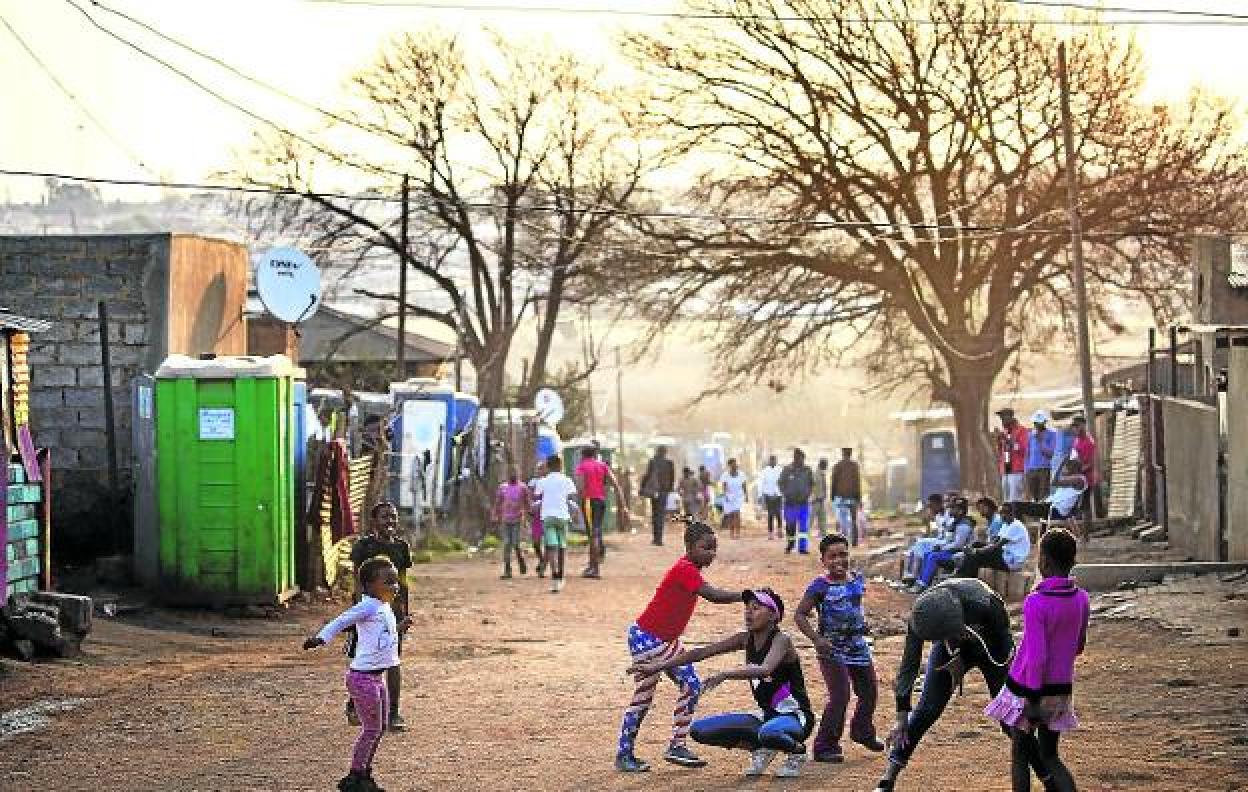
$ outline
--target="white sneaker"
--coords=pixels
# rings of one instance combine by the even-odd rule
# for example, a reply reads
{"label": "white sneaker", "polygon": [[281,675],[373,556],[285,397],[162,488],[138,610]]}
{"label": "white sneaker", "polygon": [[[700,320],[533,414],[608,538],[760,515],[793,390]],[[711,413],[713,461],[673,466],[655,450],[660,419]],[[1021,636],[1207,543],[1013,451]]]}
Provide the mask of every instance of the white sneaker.
{"label": "white sneaker", "polygon": [[750,763],[745,772],[745,776],[750,777],[757,777],[763,774],[776,755],[777,751],[766,749],[759,749],[752,752]]}
{"label": "white sneaker", "polygon": [[784,763],[774,774],[776,778],[796,778],[800,776],[802,768],[807,758],[804,754],[789,754]]}
{"label": "white sneaker", "polygon": [[561,578],[553,581],[551,589],[552,593],[557,593],[563,591],[565,580]]}

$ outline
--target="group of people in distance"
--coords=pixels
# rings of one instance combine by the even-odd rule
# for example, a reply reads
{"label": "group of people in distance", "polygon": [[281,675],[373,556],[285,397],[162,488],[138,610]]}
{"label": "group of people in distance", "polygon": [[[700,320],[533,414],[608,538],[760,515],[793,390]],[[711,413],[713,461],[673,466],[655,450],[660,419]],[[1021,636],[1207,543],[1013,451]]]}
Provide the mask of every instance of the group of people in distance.
{"label": "group of people in distance", "polygon": [[1081,504],[1097,482],[1097,457],[1095,444],[1082,415],[1073,418],[1068,432],[1062,433],[1048,427],[1048,415],[1038,410],[1032,417],[1033,427],[1029,431],[1018,422],[1012,409],[999,410],[1003,428],[995,434],[1003,500],[1002,504],[987,495],[976,499],[973,507],[983,521],[982,529],[971,514],[971,500],[960,492],[930,493],[925,504],[930,529],[913,543],[904,556],[900,584],[919,594],[943,573],[950,572],[956,577],[975,577],[982,568],[1016,572],[1022,569],[1032,548],[1022,517],[1047,519],[1049,523],[1065,522],[1074,529]]}
{"label": "group of people in distance", "polygon": [[[850,740],[871,752],[887,752],[887,763],[875,792],[891,792],[926,732],[937,722],[968,669],[979,669],[992,697],[985,711],[1011,739],[1011,778],[1014,791],[1029,790],[1033,772],[1047,790],[1073,791],[1076,783],[1057,752],[1060,735],[1078,726],[1072,700],[1075,659],[1084,649],[1089,612],[1088,596],[1069,575],[1076,561],[1077,541],[1069,532],[1054,528],[1041,537],[1038,570],[1042,579],[1023,604],[1023,639],[1016,652],[1008,611],[1000,598],[980,580],[959,577],[931,587],[917,598],[907,622],[905,644],[895,677],[896,722],[886,742],[878,738],[874,723],[878,684],[863,606],[866,582],[850,565],[849,539],[835,532],[822,538],[819,548],[823,572],[805,588],[793,619],[799,630],[813,645],[828,698],[818,725],[803,673],[800,646],[781,627],[785,612],[783,597],[769,586],[730,591],[707,583],[703,572],[714,562],[718,547],[713,527],[688,517],[684,536],[686,552],[663,576],[652,599],[626,633],[636,687],[622,720],[614,766],[623,773],[642,773],[651,767],[635,754],[636,739],[662,674],[674,681],[680,692],[664,760],[685,767],[703,767],[707,763],[689,748],[688,742],[751,752],[745,775],[761,776],[778,755],[785,756],[776,777],[799,777],[807,758],[806,742],[813,735],[816,762],[843,763],[842,738],[851,690],[858,700],[850,724]],[[699,601],[743,605],[743,628],[704,647],[686,650],[680,641]],[[700,699],[730,679],[749,682],[756,709],[693,718]],[[742,653],[743,663],[700,679],[694,665],[712,657]],[[912,701],[912,690],[921,673],[923,682],[917,707]],[[930,644],[925,667],[922,650]]]}
{"label": "group of people in distance", "polygon": [[759,472],[758,489],[765,512],[769,540],[783,536],[786,540],[785,553],[809,554],[812,528],[822,537],[827,535],[830,526],[829,505],[836,521],[839,531],[855,547],[865,538],[865,521],[861,512],[863,503],[860,470],[851,448],[842,448],[842,458],[829,470],[828,459],[820,459],[813,470],[806,462],[805,451],[794,447],[790,464],[780,466],[776,455],[770,455],[765,466]]}
{"label": "group of people in distance", "polygon": [[590,559],[581,577],[599,580],[606,553],[603,531],[606,512],[607,487],[615,491],[621,523],[627,524],[631,519],[621,487],[611,468],[601,460],[598,446],[583,447],[573,478],[564,474],[562,459],[557,455],[552,455],[538,465],[535,477],[526,484],[520,480],[518,467],[510,466],[507,480],[500,485],[496,493],[491,514],[503,538],[503,579],[513,578],[511,560],[514,554],[521,575],[527,574],[522,539],[525,522],[531,525],[531,539],[537,562],[536,573],[542,578],[549,567],[552,581],[551,591],[557,593],[564,588],[567,542],[574,515],[578,515],[585,521]]}

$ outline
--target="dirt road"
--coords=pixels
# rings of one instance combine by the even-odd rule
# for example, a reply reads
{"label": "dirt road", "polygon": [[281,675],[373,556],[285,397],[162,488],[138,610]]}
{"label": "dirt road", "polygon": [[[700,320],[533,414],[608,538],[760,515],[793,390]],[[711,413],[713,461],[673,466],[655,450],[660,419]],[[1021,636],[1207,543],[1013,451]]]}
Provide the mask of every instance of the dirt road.
{"label": "dirt road", "polygon": [[[679,549],[653,547],[640,535],[613,540],[602,581],[571,580],[560,596],[532,576],[503,583],[494,564],[475,559],[418,567],[414,582],[417,622],[405,656],[405,713],[412,728],[382,742],[377,779],[392,790],[505,789],[557,790],[646,789],[712,790],[778,786],[870,790],[883,760],[848,745],[846,765],[808,765],[803,781],[741,780],[745,754],[702,748],[710,767],[691,771],[657,761],[667,736],[675,690],[665,682],[642,733],[637,752],[656,766],[646,777],[620,777],[611,767],[621,708],[630,695],[624,634]],[[307,654],[298,649],[302,636],[332,612],[328,606],[299,608],[282,622],[228,620],[208,615],[156,612],[138,623],[100,619],[82,660],[24,666],[6,664],[0,683],[0,741],[0,788],[7,790],[328,790],[343,773],[353,732],[342,716],[342,654],[334,647]],[[1145,623],[1096,622],[1079,669],[1078,698],[1083,727],[1063,748],[1083,790],[1236,790],[1248,788],[1248,655],[1242,639],[1209,646]],[[1008,743],[980,712],[988,700],[981,679],[974,675],[921,747],[899,790],[1008,790]],[[777,543],[751,538],[724,541],[707,578],[722,587],[771,584],[794,605],[804,585],[817,571],[811,558],[783,556]],[[738,628],[740,608],[700,604],[687,636],[695,644]],[[878,638],[875,649],[883,688],[877,723],[883,733],[892,719],[889,689],[902,639],[893,635]],[[889,633],[909,599],[875,585],[868,593],[873,622]],[[730,683],[702,699],[701,714],[749,706],[746,685]],[[817,708],[823,704],[822,689],[812,684]],[[568,569],[579,571],[583,559],[574,556]],[[739,659],[707,663],[707,670]]]}

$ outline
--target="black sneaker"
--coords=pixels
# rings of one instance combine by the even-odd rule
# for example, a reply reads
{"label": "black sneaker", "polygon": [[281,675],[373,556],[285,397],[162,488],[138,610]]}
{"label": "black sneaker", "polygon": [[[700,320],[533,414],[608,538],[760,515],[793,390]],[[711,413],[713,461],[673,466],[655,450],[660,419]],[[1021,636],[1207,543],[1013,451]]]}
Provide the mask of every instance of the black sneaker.
{"label": "black sneaker", "polygon": [[671,763],[686,767],[697,768],[706,766],[706,761],[693,754],[686,746],[682,745],[670,746],[664,757],[665,760]]}
{"label": "black sneaker", "polygon": [[886,747],[885,743],[876,736],[873,736],[864,740],[854,740],[852,741],[862,746],[871,752],[880,753],[884,751]]}
{"label": "black sneaker", "polygon": [[618,771],[626,773],[642,773],[650,771],[650,765],[631,754],[626,755],[620,755],[616,757],[615,766]]}
{"label": "black sneaker", "polygon": [[387,730],[391,732],[404,732],[407,728],[405,720],[400,714],[394,712],[388,719]]}
{"label": "black sneaker", "polygon": [[828,750],[818,751],[814,754],[813,758],[816,763],[844,763],[844,756],[842,751],[838,749],[834,750]]}
{"label": "black sneaker", "polygon": [[370,781],[366,775],[352,770],[348,775],[342,778],[338,783],[337,787],[340,792],[372,792]]}

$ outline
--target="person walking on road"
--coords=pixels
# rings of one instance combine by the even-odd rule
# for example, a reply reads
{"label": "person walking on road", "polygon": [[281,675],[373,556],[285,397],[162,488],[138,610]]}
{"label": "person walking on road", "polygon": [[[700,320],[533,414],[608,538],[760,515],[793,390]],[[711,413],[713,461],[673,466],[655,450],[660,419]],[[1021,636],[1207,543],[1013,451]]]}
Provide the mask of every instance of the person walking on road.
{"label": "person walking on road", "polygon": [[842,449],[842,457],[832,469],[830,491],[840,531],[849,540],[851,547],[856,547],[865,536],[860,536],[858,514],[862,502],[861,487],[861,473],[858,463],[852,458],[853,450],[847,447]]}
{"label": "person walking on road", "polygon": [[581,460],[574,473],[576,483],[582,502],[587,524],[589,543],[589,563],[581,576],[595,579],[600,578],[602,563],[605,557],[604,523],[606,514],[606,490],[608,483],[616,493],[617,512],[620,526],[627,525],[631,517],[625,504],[624,492],[610,467],[599,458],[598,446],[590,445],[581,450]]}
{"label": "person walking on road", "polygon": [[728,531],[730,538],[737,539],[741,538],[742,524],[741,513],[748,498],[748,480],[745,474],[739,470],[737,460],[731,457],[727,464],[728,468],[721,477],[719,482],[722,488],[723,504],[723,526]]}
{"label": "person walking on road", "polygon": [[820,457],[814,475],[814,486],[811,499],[811,506],[812,518],[820,539],[827,535],[828,523],[827,507],[828,503],[828,460]]}
{"label": "person walking on road", "polygon": [[675,491],[675,465],[667,456],[667,449],[663,446],[657,446],[640,481],[640,495],[650,501],[652,527],[652,543],[657,546],[663,546],[664,523],[666,518],[669,495]]}
{"label": "person walking on road", "polygon": [[810,501],[814,486],[814,475],[812,470],[805,462],[805,454],[799,447],[793,450],[793,462],[783,469],[778,482],[783,501],[786,541],[786,554],[792,552],[795,544],[800,554],[809,554],[809,535]]}
{"label": "person walking on road", "polygon": [[783,470],[779,465],[777,457],[773,454],[768,457],[768,464],[760,472],[760,492],[766,511],[767,527],[769,540],[780,534],[783,528],[783,499],[779,486],[779,479]]}

